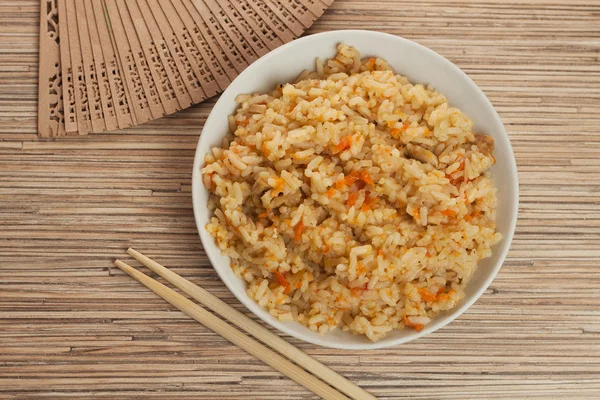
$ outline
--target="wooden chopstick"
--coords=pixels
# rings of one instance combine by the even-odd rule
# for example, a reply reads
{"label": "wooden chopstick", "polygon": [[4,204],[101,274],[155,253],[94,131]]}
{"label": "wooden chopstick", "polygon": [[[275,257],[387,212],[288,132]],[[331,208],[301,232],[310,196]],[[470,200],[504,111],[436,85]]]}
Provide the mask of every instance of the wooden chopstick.
{"label": "wooden chopstick", "polygon": [[186,314],[247,352],[323,398],[329,400],[349,399],[338,391],[270,349],[248,336],[229,324],[175,291],[132,267],[120,260],[116,260],[115,265],[174,306]]}
{"label": "wooden chopstick", "polygon": [[127,252],[137,260],[151,270],[188,295],[220,316],[226,319],[277,351],[347,395],[356,399],[362,399],[377,400],[374,396],[329,368],[275,334],[271,332],[207,291],[163,266],[132,248],[129,248]]}

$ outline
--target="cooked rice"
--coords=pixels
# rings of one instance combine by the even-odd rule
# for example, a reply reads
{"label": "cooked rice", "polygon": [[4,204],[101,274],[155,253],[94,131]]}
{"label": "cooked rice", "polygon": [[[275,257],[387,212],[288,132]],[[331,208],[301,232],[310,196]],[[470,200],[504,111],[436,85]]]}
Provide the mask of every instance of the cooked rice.
{"label": "cooked rice", "polygon": [[335,59],[317,62],[317,72],[303,72],[296,83],[280,85],[270,94],[239,95],[237,112],[229,118],[231,133],[205,157],[202,180],[211,193],[208,207],[215,212],[206,229],[214,236],[221,251],[231,258],[232,271],[247,282],[247,294],[281,321],[297,321],[322,334],[340,328],[376,341],[395,329],[409,327],[420,331],[438,312],[454,308],[464,295],[464,288],[476,269],[478,260],[491,256],[491,247],[502,238],[495,230],[496,190],[487,171],[495,162],[491,137],[473,133],[472,123],[460,110],[449,105],[444,95],[427,86],[411,84],[406,77],[396,75],[380,57],[361,60],[357,49],[341,44]]}

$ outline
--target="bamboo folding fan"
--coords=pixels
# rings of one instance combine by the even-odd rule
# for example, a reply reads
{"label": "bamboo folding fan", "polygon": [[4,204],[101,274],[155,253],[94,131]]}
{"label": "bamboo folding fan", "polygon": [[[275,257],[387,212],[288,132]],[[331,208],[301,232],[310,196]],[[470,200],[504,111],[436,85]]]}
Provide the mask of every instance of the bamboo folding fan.
{"label": "bamboo folding fan", "polygon": [[200,102],[224,90],[231,81],[251,63],[271,50],[301,35],[325,10],[334,0],[41,0],[39,81],[38,132],[44,138],[115,130],[144,123],[178,111]]}

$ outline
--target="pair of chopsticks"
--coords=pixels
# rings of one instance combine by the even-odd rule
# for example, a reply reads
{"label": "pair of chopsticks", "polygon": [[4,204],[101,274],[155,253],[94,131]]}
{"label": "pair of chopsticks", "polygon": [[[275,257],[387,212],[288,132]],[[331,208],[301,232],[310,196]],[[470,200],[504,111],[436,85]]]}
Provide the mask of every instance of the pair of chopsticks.
{"label": "pair of chopsticks", "polygon": [[[120,260],[115,261],[116,266],[180,310],[208,328],[313,392],[325,399],[348,399],[347,395],[355,399],[377,399],[375,397],[268,330],[263,327],[210,293],[130,247],[127,252],[138,261],[198,302],[277,351],[277,353],[259,342],[253,339],[220,318],[173,290]],[[287,359],[280,354],[286,355]]]}

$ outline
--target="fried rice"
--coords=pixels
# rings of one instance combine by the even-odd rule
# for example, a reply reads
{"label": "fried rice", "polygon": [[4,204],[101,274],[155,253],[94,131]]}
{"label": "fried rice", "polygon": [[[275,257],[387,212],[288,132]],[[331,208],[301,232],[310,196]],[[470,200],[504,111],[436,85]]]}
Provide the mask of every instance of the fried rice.
{"label": "fried rice", "polygon": [[215,213],[206,227],[224,255],[230,256],[233,272],[247,282],[247,295],[281,321],[297,321],[322,335],[337,328],[377,341],[393,330],[407,328],[421,330],[440,312],[454,308],[464,295],[464,289],[477,267],[478,261],[491,255],[491,247],[502,238],[495,230],[496,191],[488,170],[495,162],[492,137],[473,132],[473,122],[458,109],[450,106],[443,94],[396,74],[382,58],[361,58],[356,49],[340,43],[335,59],[316,62],[316,71],[304,71],[295,83],[279,84],[272,93],[239,95],[236,100],[240,107],[229,118],[230,134],[204,158],[203,181],[210,194],[208,207]]}

